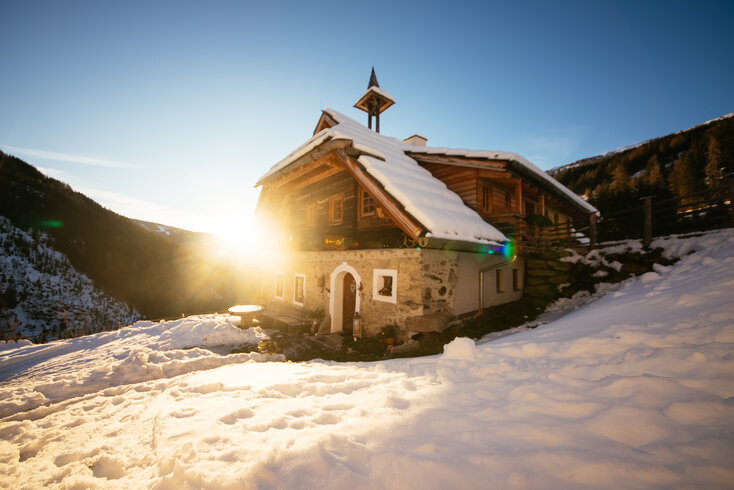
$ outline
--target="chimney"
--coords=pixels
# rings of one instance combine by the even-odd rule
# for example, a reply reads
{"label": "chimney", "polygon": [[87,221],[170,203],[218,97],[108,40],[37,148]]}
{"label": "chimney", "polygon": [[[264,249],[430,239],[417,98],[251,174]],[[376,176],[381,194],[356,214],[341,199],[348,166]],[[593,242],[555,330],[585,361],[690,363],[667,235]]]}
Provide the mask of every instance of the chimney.
{"label": "chimney", "polygon": [[425,147],[427,143],[427,138],[423,136],[418,134],[415,134],[405,139],[404,138],[404,142],[414,146],[418,146]]}

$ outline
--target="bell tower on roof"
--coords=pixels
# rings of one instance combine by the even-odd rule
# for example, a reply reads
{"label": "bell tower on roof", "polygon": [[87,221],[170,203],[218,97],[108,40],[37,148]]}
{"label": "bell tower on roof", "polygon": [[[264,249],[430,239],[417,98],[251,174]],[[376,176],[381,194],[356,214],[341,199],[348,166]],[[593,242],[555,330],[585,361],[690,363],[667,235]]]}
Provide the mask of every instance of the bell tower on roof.
{"label": "bell tower on roof", "polygon": [[366,112],[368,115],[368,128],[372,130],[372,117],[374,116],[376,120],[376,132],[380,133],[380,114],[395,103],[393,97],[379,87],[379,85],[373,66],[367,90],[361,97],[354,106],[356,108]]}

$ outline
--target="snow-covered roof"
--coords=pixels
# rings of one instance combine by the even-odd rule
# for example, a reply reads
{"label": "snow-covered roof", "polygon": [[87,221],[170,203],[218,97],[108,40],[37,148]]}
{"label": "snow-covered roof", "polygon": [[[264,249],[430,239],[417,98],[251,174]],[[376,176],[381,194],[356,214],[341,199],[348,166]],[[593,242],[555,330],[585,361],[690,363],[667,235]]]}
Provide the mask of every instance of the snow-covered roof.
{"label": "snow-covered roof", "polygon": [[405,153],[415,147],[400,140],[377,133],[336,111],[328,109],[324,110],[339,124],[319,132],[277,164],[258,181],[258,185],[290,165],[301,157],[328,140],[350,140],[353,147],[362,153],[357,159],[369,175],[381,184],[387,192],[401,204],[427,231],[426,236],[444,239],[483,243],[496,243],[508,240],[503,234],[485,221],[473,210],[465,205],[459,196],[452,191],[443,183]]}
{"label": "snow-covered roof", "polygon": [[499,151],[481,151],[461,149],[437,148],[412,145],[398,139],[375,132],[345,115],[331,109],[323,111],[336,121],[336,125],[322,130],[271,168],[256,184],[259,185],[327,141],[334,140],[345,140],[362,154],[357,159],[369,175],[375,179],[416,219],[428,230],[426,236],[444,239],[484,243],[494,243],[508,240],[502,233],[482,219],[475,211],[464,204],[461,198],[408,155],[418,154],[454,156],[479,159],[507,161],[513,168],[530,175],[552,187],[589,213],[598,212],[595,208],[536,166],[518,154]]}
{"label": "snow-covered roof", "polygon": [[497,160],[511,162],[519,166],[524,170],[552,186],[589,213],[594,213],[598,212],[596,208],[542,170],[518,154],[500,151],[474,150],[442,148],[437,148],[418,146],[410,146],[409,153],[417,154],[455,156],[468,158]]}

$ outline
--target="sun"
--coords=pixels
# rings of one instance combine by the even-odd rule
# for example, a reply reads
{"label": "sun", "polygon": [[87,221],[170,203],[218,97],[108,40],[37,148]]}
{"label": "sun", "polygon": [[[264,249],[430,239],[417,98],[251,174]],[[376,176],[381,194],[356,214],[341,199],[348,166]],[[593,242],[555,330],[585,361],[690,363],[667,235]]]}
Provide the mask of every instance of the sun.
{"label": "sun", "polygon": [[222,241],[222,246],[228,254],[239,255],[251,255],[255,253],[259,250],[259,239],[261,235],[254,219],[250,216],[224,217],[221,216],[214,219],[210,226],[211,233],[218,237]]}

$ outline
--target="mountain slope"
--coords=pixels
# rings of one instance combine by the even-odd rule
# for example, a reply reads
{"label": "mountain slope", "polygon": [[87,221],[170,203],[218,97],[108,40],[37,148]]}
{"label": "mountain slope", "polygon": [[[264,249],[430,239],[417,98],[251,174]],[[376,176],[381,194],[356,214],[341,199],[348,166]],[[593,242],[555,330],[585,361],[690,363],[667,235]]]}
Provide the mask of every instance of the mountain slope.
{"label": "mountain slope", "polygon": [[5,216],[16,226],[24,230],[33,228],[45,231],[54,238],[54,247],[67,256],[74,267],[94,281],[95,285],[110,295],[133,306],[148,318],[212,311],[231,305],[236,300],[242,301],[236,274],[227,264],[209,256],[206,249],[211,243],[202,234],[190,233],[185,240],[179,236],[174,241],[164,234],[151,232],[132,220],[104,208],[82,194],[74,191],[66,184],[43,175],[38,170],[19,159],[0,152],[0,215]]}
{"label": "mountain slope", "polygon": [[51,238],[44,233],[36,232],[32,235],[13,226],[7,218],[0,216],[0,328],[4,337],[9,338],[16,333],[42,341],[106,330],[128,324],[141,316],[125,304],[97,289],[89,278],[75,270],[65,256],[51,248]]}
{"label": "mountain slope", "polygon": [[714,188],[723,183],[727,175],[734,172],[734,112],[683,131],[664,136],[624,148],[574,162],[549,171],[551,175],[575,192],[586,197],[601,211],[602,215],[632,206],[640,197],[652,195],[658,200],[689,195],[695,192]]}

